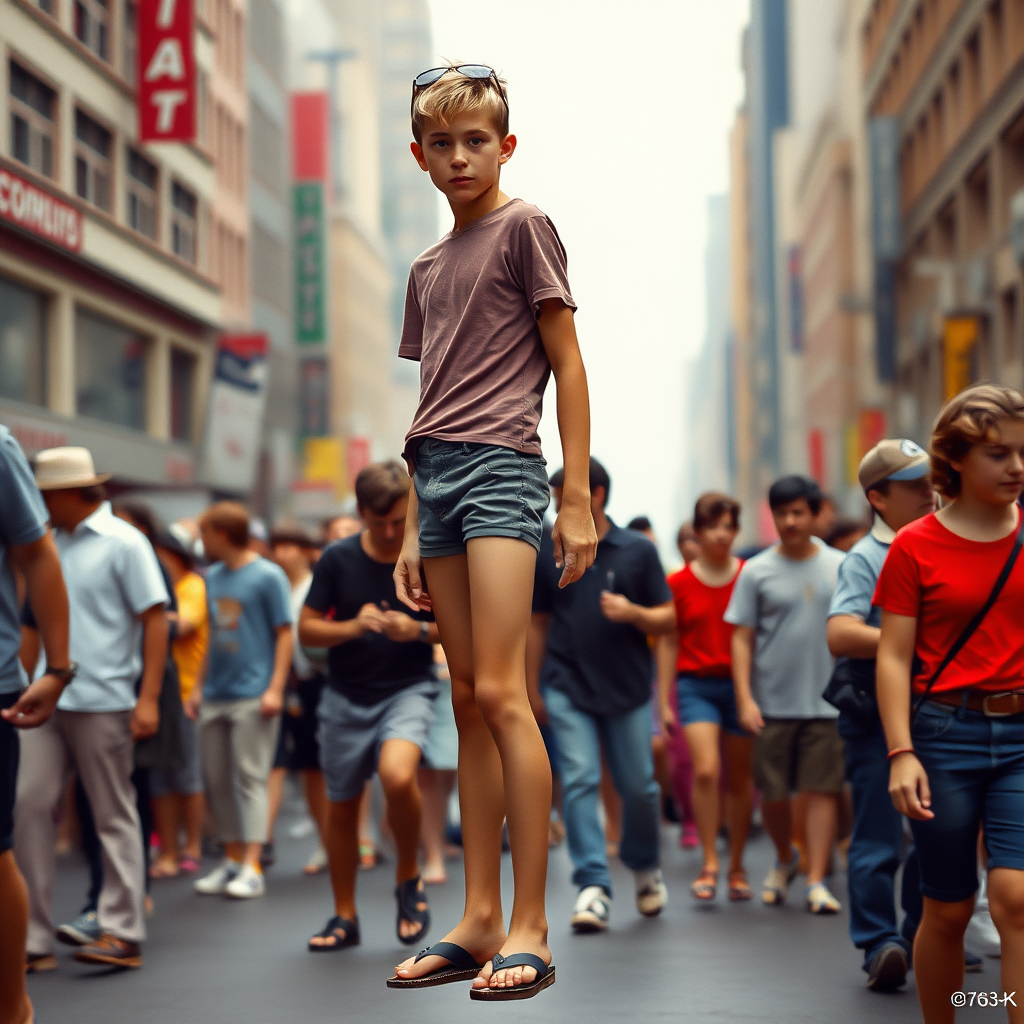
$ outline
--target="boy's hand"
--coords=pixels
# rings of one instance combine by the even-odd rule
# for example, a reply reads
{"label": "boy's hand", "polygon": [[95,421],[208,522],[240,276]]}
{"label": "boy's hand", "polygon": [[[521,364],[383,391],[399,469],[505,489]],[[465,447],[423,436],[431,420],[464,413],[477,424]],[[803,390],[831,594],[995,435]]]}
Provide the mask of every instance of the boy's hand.
{"label": "boy's hand", "polygon": [[355,620],[362,636],[369,632],[380,633],[384,631],[384,614],[374,603],[367,603],[362,606]]}
{"label": "boy's hand", "polygon": [[605,618],[614,623],[629,624],[633,622],[635,605],[623,595],[604,590],[600,596],[600,607]]}
{"label": "boy's hand", "polygon": [[667,734],[674,734],[678,724],[674,713],[670,703],[666,702],[662,702],[661,707],[661,723],[664,730]]}
{"label": "boy's hand", "polygon": [[157,700],[153,699],[144,700],[140,698],[132,711],[130,723],[132,738],[136,742],[149,738],[157,733],[159,726],[159,705]]}
{"label": "boy's hand", "polygon": [[283,695],[279,692],[272,689],[267,689],[263,694],[260,701],[260,713],[263,718],[268,719],[272,719],[280,715],[283,709]]}
{"label": "boy's hand", "polygon": [[552,534],[556,567],[563,570],[558,586],[562,589],[579,579],[594,564],[598,541],[592,513],[589,504],[575,505],[563,500]]}
{"label": "boy's hand", "polygon": [[53,713],[64,688],[64,683],[54,675],[43,675],[30,684],[11,708],[0,711],[0,716],[14,726],[21,729],[37,728],[46,722]]}
{"label": "boy's hand", "polygon": [[894,757],[891,762],[889,792],[895,807],[901,814],[916,820],[930,820],[936,816],[930,808],[931,801],[929,781],[925,770],[915,754],[906,751]]}
{"label": "boy's hand", "polygon": [[737,711],[739,722],[745,731],[755,736],[759,736],[764,727],[764,721],[758,705],[754,700],[750,699],[742,704]]}
{"label": "boy's hand", "polygon": [[186,717],[193,721],[197,721],[199,713],[199,709],[201,701],[201,692],[194,688],[188,699],[184,702],[183,709]]}
{"label": "boy's hand", "polygon": [[422,563],[419,553],[418,544],[407,537],[394,571],[394,578],[397,596],[403,604],[415,611],[432,611],[432,604],[422,578]]}
{"label": "boy's hand", "polygon": [[403,612],[392,610],[387,610],[382,615],[382,628],[385,635],[393,641],[405,643],[419,640],[422,634],[421,623]]}

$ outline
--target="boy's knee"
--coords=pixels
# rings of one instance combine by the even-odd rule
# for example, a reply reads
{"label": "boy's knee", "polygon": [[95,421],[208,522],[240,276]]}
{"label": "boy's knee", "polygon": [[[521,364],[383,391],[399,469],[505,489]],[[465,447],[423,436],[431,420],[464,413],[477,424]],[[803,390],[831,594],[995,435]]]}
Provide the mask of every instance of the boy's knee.
{"label": "boy's knee", "polygon": [[719,780],[719,771],[717,765],[701,765],[695,767],[693,779],[694,785],[704,788],[712,788],[717,787]]}
{"label": "boy's knee", "polygon": [[408,796],[416,787],[417,783],[416,766],[402,765],[381,765],[378,770],[379,778],[386,797],[393,800],[397,797]]}
{"label": "boy's knee", "polygon": [[1005,871],[1009,878],[999,877],[1005,873],[997,870],[996,878],[990,873],[988,883],[988,895],[991,915],[994,922],[1000,930],[1008,929],[1015,931],[1024,931],[1024,872],[1016,871]]}
{"label": "boy's knee", "polygon": [[492,734],[497,735],[524,717],[528,713],[533,718],[524,694],[522,697],[506,687],[493,685],[489,686],[478,683],[476,690],[476,704],[480,713]]}
{"label": "boy's knee", "polygon": [[950,936],[961,935],[965,932],[974,910],[974,899],[955,902],[946,902],[925,898],[924,915],[932,927]]}

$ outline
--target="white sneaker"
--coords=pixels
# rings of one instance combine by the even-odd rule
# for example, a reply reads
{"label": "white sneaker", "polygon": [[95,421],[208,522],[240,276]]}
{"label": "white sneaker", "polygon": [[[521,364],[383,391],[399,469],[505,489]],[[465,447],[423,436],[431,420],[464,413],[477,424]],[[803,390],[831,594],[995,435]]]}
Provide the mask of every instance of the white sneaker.
{"label": "white sneaker", "polygon": [[636,902],[637,910],[644,916],[650,917],[657,916],[667,904],[668,894],[660,869],[634,872],[636,888]]}
{"label": "white sneaker", "polygon": [[976,906],[968,925],[966,937],[969,946],[973,949],[985,956],[996,958],[1001,957],[1001,943],[1000,936],[992,920],[987,896],[982,896],[977,901]]}
{"label": "white sneaker", "polygon": [[791,883],[798,873],[799,867],[799,855],[794,848],[789,865],[780,865],[777,860],[766,877],[762,887],[762,900],[765,905],[781,905],[786,901]]}
{"label": "white sneaker", "polygon": [[571,921],[572,928],[579,933],[591,933],[607,930],[609,922],[611,898],[601,886],[591,885],[581,890],[575,904]]}
{"label": "white sneaker", "polygon": [[806,893],[806,903],[808,912],[819,915],[838,914],[841,910],[841,904],[822,882],[807,886]]}
{"label": "white sneaker", "polygon": [[265,883],[262,871],[250,864],[245,864],[234,878],[226,884],[224,893],[227,897],[238,899],[246,899],[265,896]]}
{"label": "white sneaker", "polygon": [[206,895],[224,895],[227,886],[238,874],[241,868],[241,863],[226,858],[216,869],[206,876],[195,881],[194,886],[196,892]]}

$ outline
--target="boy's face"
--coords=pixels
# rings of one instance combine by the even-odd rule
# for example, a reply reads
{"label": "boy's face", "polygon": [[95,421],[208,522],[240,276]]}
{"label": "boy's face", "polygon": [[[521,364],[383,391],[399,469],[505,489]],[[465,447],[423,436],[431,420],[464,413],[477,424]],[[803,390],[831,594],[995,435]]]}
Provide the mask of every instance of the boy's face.
{"label": "boy's face", "polygon": [[800,498],[779,506],[772,510],[774,524],[784,547],[798,548],[806,544],[812,535],[816,518],[805,498]]}
{"label": "boy's face", "polygon": [[445,195],[451,205],[470,205],[489,193],[497,193],[501,166],[511,158],[516,146],[516,138],[511,134],[502,138],[491,118],[481,111],[468,110],[454,118],[450,124],[444,126],[431,120],[423,122],[422,143],[411,143],[411,149],[421,168],[428,172],[435,187]]}

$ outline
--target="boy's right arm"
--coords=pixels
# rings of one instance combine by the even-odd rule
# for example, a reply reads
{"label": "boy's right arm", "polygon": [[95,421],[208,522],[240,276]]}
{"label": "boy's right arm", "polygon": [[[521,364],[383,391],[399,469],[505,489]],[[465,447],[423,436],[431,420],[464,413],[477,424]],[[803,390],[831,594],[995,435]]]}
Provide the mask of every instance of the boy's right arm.
{"label": "boy's right arm", "polygon": [[313,648],[330,648],[360,638],[368,632],[382,633],[384,626],[384,613],[375,605],[369,603],[364,605],[354,619],[342,621],[326,620],[326,613],[306,606],[301,609],[297,632],[301,644]]}
{"label": "boy's right arm", "polygon": [[765,725],[759,708],[752,695],[751,682],[751,672],[755,634],[755,627],[738,625],[734,628],[731,651],[732,659],[732,671],[737,707],[737,714],[741,725],[747,732],[758,736]]}

